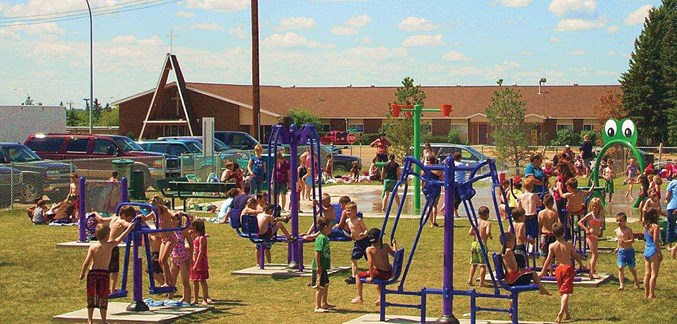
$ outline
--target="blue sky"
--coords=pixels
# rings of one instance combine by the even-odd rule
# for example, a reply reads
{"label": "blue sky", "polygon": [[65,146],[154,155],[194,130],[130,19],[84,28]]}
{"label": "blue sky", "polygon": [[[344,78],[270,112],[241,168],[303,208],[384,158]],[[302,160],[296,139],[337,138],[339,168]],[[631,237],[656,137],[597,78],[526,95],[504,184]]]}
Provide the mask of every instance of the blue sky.
{"label": "blue sky", "polygon": [[[261,83],[265,85],[295,86],[398,86],[406,75],[423,85],[493,85],[501,77],[507,84],[536,85],[541,77],[547,78],[547,85],[588,84],[618,84],[619,75],[627,70],[629,57],[649,8],[660,5],[660,0],[411,0],[259,0]],[[94,96],[105,102],[110,102],[156,87],[165,54],[170,50],[170,31],[173,35],[173,53],[177,55],[187,81],[241,84],[251,84],[251,28],[249,0],[90,0],[94,12],[109,11],[94,16]],[[85,0],[1,0],[0,8],[0,104],[19,104],[29,93],[35,101],[48,105],[72,102],[73,107],[82,108],[89,95],[89,25]],[[76,15],[55,21],[44,21],[64,15]]]}

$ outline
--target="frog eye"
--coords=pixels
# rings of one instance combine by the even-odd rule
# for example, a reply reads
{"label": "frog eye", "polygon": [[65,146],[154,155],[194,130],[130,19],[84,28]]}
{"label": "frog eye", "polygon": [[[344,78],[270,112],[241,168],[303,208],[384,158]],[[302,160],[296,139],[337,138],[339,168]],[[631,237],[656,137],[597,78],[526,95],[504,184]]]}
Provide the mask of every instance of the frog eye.
{"label": "frog eye", "polygon": [[[605,124],[604,130],[607,136],[611,138],[615,136],[617,132],[617,126],[615,121],[613,120],[608,120]],[[625,127],[625,122],[624,125]]]}
{"label": "frog eye", "polygon": [[630,120],[625,120],[622,125],[622,131],[624,136],[627,137],[632,137],[636,130],[634,123]]}

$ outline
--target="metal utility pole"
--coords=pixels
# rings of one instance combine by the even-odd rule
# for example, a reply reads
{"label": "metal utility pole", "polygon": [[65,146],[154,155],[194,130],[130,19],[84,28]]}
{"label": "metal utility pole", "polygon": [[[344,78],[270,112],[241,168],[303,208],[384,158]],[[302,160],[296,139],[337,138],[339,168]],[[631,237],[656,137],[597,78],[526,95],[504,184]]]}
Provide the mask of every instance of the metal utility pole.
{"label": "metal utility pole", "polygon": [[251,135],[261,142],[262,140],[259,133],[260,129],[260,90],[259,67],[259,36],[258,13],[258,0],[251,0],[252,39],[252,74],[253,96],[252,123]]}
{"label": "metal utility pole", "polygon": [[[90,25],[90,97],[89,102],[93,104],[94,100],[93,99],[93,23],[91,7],[89,1],[90,0],[86,0],[87,6],[88,6]],[[92,108],[90,104],[89,117],[89,134],[93,134],[93,129]]]}

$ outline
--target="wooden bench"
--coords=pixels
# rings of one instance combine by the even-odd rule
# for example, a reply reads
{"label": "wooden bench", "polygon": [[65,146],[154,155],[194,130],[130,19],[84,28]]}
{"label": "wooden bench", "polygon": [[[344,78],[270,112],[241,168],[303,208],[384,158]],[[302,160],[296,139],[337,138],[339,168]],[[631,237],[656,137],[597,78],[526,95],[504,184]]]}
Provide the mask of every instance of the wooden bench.
{"label": "wooden bench", "polygon": [[175,181],[169,181],[168,186],[169,194],[173,188],[175,192],[172,196],[172,209],[174,209],[174,199],[177,198],[183,200],[183,210],[186,211],[187,207],[186,200],[190,198],[215,199],[225,199],[226,192],[236,187],[236,183],[206,182],[197,182]]}

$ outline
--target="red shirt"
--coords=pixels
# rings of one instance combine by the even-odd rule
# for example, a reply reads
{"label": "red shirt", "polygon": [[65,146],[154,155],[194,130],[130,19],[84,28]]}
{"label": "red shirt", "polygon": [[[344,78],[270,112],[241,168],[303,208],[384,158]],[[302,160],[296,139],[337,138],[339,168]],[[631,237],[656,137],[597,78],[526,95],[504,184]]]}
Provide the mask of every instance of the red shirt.
{"label": "red shirt", "polygon": [[379,137],[370,144],[371,147],[376,147],[377,151],[378,152],[375,153],[384,155],[387,154],[388,149],[391,145],[388,141],[388,140],[384,138],[382,139]]}

